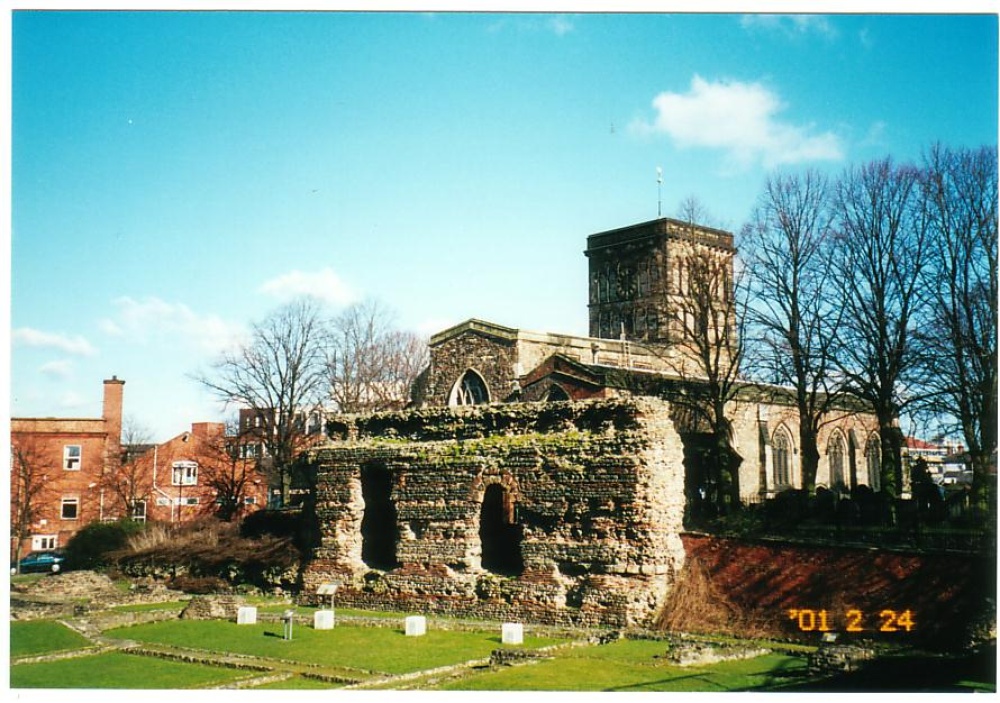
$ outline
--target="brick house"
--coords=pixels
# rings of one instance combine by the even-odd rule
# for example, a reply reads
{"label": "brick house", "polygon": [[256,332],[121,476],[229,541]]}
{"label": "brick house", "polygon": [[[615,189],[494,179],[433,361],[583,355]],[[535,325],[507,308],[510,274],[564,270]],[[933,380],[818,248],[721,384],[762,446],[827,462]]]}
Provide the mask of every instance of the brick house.
{"label": "brick house", "polygon": [[191,424],[191,429],[145,451],[122,469],[122,480],[135,482],[139,487],[131,501],[134,505],[133,518],[163,522],[183,522],[211,515],[230,516],[259,508],[266,503],[266,481],[258,469],[256,457],[245,451],[232,435],[227,434],[224,423],[202,422]]}
{"label": "brick house", "polygon": [[11,554],[61,548],[83,526],[93,521],[114,517],[108,510],[102,478],[117,471],[121,453],[121,436],[124,381],[114,377],[103,382],[103,410],[100,418],[11,418]]}

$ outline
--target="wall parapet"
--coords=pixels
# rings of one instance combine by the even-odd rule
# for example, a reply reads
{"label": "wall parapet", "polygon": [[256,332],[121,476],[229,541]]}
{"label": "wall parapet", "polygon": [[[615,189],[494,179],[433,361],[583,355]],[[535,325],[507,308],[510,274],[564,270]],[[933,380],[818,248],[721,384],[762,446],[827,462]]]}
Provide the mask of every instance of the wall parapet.
{"label": "wall parapet", "polygon": [[640,426],[642,416],[650,410],[649,401],[644,399],[611,399],[599,401],[532,403],[509,403],[454,407],[435,407],[358,415],[334,415],[327,419],[327,433],[332,440],[395,440],[423,441],[480,439],[485,437],[556,433],[574,430],[591,433],[604,433],[633,430]]}

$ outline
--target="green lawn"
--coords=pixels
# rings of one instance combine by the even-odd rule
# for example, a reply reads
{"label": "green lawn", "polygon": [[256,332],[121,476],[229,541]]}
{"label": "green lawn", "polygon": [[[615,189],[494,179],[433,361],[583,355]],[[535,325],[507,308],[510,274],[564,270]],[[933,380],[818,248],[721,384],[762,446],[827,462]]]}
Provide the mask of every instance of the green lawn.
{"label": "green lawn", "polygon": [[599,647],[583,647],[564,650],[555,657],[531,665],[480,671],[466,678],[447,682],[441,687],[446,690],[593,691],[738,691],[780,685],[782,675],[793,675],[804,673],[805,659],[770,653],[753,659],[724,662],[704,667],[680,667],[669,664],[662,656],[667,650],[667,643],[644,640],[621,640]]}
{"label": "green lawn", "polygon": [[90,641],[76,632],[57,622],[48,620],[10,622],[10,656],[15,658],[19,657],[39,655],[86,648],[91,646]]}
{"label": "green lawn", "polygon": [[[443,631],[430,628],[425,636],[405,637],[401,621],[399,629],[386,627],[369,628],[340,624],[332,630],[315,630],[308,624],[296,623],[291,642],[282,639],[282,623],[259,623],[255,625],[240,625],[225,621],[190,621],[172,620],[110,630],[104,633],[110,637],[149,643],[291,660],[331,667],[357,669],[388,674],[400,674],[488,657],[493,650],[501,647],[499,625],[494,632]],[[523,648],[535,648],[557,643],[552,639],[526,636]]]}
{"label": "green lawn", "polygon": [[10,684],[12,688],[123,689],[172,689],[195,688],[217,685],[249,676],[248,672],[196,664],[184,663],[112,652],[49,662],[15,665],[10,668]]}

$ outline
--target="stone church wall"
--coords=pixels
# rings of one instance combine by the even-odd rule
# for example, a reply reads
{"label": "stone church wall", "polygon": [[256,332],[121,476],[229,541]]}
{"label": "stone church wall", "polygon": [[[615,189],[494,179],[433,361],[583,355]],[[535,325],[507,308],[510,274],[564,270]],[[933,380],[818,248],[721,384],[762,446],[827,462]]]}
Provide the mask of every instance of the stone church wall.
{"label": "stone church wall", "polygon": [[[305,576],[305,592],[314,594],[323,583],[337,583],[336,605],[559,624],[627,626],[648,624],[657,612],[682,565],[684,551],[680,540],[684,503],[683,452],[665,401],[642,399],[439,408],[334,419],[328,428],[335,441],[310,453],[317,470],[317,511],[323,537]],[[484,568],[481,529],[485,493],[496,483],[520,531],[520,573],[503,574]],[[386,474],[389,507],[378,519],[395,521],[390,530],[394,565],[366,564],[366,539],[376,539],[365,527],[364,477],[370,472]]]}

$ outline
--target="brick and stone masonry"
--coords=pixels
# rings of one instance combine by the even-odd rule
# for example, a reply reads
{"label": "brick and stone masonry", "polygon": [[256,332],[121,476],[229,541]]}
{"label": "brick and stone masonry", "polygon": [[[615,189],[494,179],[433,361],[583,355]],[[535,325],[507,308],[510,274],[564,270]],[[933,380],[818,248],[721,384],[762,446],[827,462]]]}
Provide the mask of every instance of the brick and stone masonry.
{"label": "brick and stone masonry", "polygon": [[626,627],[650,623],[683,565],[684,551],[680,538],[684,504],[683,447],[670,419],[669,403],[649,397],[624,400],[471,406],[334,418],[328,427],[335,441],[310,453],[317,472],[317,512],[322,542],[304,576],[305,593],[314,595],[321,584],[337,582],[336,605],[556,624]]}

